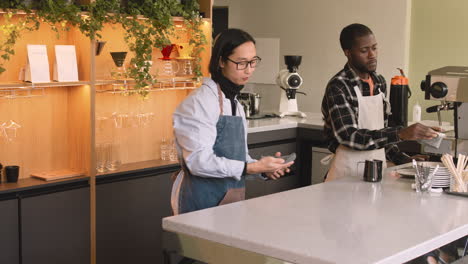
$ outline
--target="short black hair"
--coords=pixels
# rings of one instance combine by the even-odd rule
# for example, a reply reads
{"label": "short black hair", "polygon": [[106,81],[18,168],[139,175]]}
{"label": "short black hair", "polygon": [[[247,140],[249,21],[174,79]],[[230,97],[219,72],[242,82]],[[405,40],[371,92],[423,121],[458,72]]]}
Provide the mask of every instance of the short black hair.
{"label": "short black hair", "polygon": [[355,39],[372,34],[374,34],[373,33],[370,28],[362,24],[355,23],[349,25],[342,29],[340,36],[340,40],[341,48],[344,50],[348,50],[352,48]]}
{"label": "short black hair", "polygon": [[227,58],[232,54],[234,49],[246,42],[252,42],[255,44],[254,38],[248,33],[240,29],[231,28],[223,31],[216,36],[214,46],[212,49],[212,53],[209,66],[209,70],[212,76],[212,80],[217,80],[222,74],[221,69],[219,64],[220,60],[227,61]]}

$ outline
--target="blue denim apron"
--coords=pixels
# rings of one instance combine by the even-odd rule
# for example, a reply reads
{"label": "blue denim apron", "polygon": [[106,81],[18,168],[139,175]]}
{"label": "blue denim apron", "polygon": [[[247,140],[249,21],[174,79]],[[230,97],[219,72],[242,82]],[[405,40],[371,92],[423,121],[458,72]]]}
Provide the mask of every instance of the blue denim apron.
{"label": "blue denim apron", "polygon": [[[185,213],[217,206],[223,201],[230,200],[229,203],[234,201],[227,197],[228,190],[245,193],[245,176],[239,181],[233,177],[223,178],[211,178],[192,175],[181,158],[184,174],[179,193],[179,213]],[[223,102],[220,88],[218,87],[219,102],[221,111],[219,119],[216,125],[217,135],[213,149],[216,156],[234,160],[246,161],[245,133],[242,116],[227,116],[223,115]],[[236,200],[243,200],[243,197]]]}

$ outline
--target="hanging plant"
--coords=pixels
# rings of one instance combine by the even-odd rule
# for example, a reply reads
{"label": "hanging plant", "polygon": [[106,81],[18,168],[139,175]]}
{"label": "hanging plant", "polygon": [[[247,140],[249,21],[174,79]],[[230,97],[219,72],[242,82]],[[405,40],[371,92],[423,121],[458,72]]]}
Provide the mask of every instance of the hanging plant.
{"label": "hanging plant", "polygon": [[[148,71],[151,66],[147,61],[152,61],[152,57],[153,48],[163,49],[166,46],[171,44],[170,37],[175,35],[173,19],[173,15],[181,15],[184,19],[185,25],[189,33],[190,43],[194,47],[194,51],[193,55],[197,58],[194,67],[195,78],[202,77],[201,66],[201,59],[198,55],[203,51],[203,45],[207,43],[202,31],[201,26],[202,20],[199,15],[199,6],[197,1],[192,1],[188,2],[184,5],[175,0],[140,0],[138,1],[129,1],[126,10],[129,15],[125,14],[121,14],[120,21],[126,31],[125,38],[130,50],[135,55],[131,60],[130,64],[135,66],[129,69],[129,77],[133,78],[136,82],[135,88],[143,97],[148,95],[148,87],[150,87],[156,82]],[[138,19],[142,17],[146,19]]]}
{"label": "hanging plant", "polygon": [[0,43],[0,74],[7,70],[3,66],[5,61],[10,60],[11,56],[15,55],[14,46],[17,40],[20,36],[22,31],[29,30],[33,30],[33,28],[28,27],[26,20],[20,19],[14,23],[12,21],[13,13],[11,12],[3,14],[4,22],[0,27],[0,32],[2,36]]}

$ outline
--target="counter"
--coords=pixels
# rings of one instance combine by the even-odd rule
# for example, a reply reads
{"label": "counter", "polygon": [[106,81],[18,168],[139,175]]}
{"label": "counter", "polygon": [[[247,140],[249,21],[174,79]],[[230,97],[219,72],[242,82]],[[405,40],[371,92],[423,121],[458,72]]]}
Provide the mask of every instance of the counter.
{"label": "counter", "polygon": [[[191,239],[192,246],[182,245],[186,249],[195,248],[199,255],[209,257],[215,255],[222,257],[223,254],[209,253],[203,254],[202,246],[208,242],[247,252],[293,263],[400,263],[405,262],[468,234],[468,202],[467,198],[440,194],[419,194],[410,189],[412,180],[393,178],[387,174],[381,183],[368,183],[356,178],[351,178],[315,185],[226,205],[163,219],[163,229]],[[197,244],[197,239],[203,242]]]}
{"label": "counter", "polygon": [[248,132],[251,133],[262,132],[274,130],[293,128],[305,128],[322,130],[324,122],[323,122],[321,113],[312,113],[308,112],[306,118],[295,117],[289,116],[282,118],[275,118],[253,119],[248,120]]}

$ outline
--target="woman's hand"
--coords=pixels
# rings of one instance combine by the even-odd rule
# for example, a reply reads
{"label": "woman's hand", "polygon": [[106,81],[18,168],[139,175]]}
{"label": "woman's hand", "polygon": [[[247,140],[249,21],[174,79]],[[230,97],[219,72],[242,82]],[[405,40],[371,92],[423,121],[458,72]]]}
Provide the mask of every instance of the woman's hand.
{"label": "woman's hand", "polygon": [[281,154],[280,152],[276,152],[275,157],[268,156],[262,158],[256,162],[251,163],[247,164],[247,174],[254,174],[265,173],[266,176],[272,179],[277,179],[284,175],[285,173],[289,172],[289,167],[295,162],[284,163],[285,161],[280,158]]}

